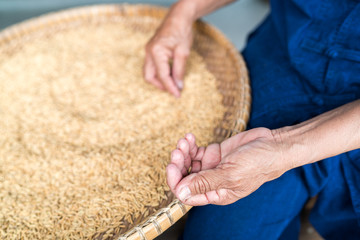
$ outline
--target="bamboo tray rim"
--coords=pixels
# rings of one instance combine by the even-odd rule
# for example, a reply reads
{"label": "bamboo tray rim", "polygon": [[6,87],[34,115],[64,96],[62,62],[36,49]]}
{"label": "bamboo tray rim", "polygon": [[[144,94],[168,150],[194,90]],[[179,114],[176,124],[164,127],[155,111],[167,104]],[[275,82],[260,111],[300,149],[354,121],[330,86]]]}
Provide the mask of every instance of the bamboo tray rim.
{"label": "bamboo tray rim", "polygon": [[[121,13],[127,16],[138,16],[158,18],[166,16],[167,8],[155,5],[141,4],[94,4],[94,5],[78,7],[47,13],[13,25],[6,28],[0,31],[0,46],[8,44],[17,44],[15,40],[26,38],[32,33],[60,24],[68,23],[81,19],[102,16],[118,15]],[[232,43],[216,28],[200,20],[195,23],[195,27],[200,28],[212,37],[218,43],[228,51],[237,70],[242,77],[238,80],[243,84],[244,91],[241,100],[244,107],[239,110],[234,126],[225,133],[226,137],[230,137],[246,129],[246,125],[249,118],[251,101],[250,90],[250,86],[246,66],[242,57]],[[119,236],[117,240],[146,240],[153,239],[161,234],[189,211],[193,207],[185,205],[176,198],[166,207],[162,208],[152,215],[144,219],[142,223],[134,227],[127,232]]]}

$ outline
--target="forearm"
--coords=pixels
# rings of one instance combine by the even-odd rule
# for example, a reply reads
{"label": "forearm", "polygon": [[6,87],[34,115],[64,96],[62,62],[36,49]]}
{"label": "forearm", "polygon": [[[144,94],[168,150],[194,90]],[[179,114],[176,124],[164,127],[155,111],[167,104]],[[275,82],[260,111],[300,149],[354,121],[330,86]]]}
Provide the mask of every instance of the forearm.
{"label": "forearm", "polygon": [[187,6],[187,7],[190,11],[192,18],[193,21],[197,20],[197,19],[210,13],[230,3],[236,1],[234,0],[180,0],[179,5],[183,4],[181,5]]}
{"label": "forearm", "polygon": [[276,138],[284,146],[283,153],[285,164],[288,164],[289,169],[311,163],[349,151],[360,148],[360,100],[358,100],[323,114],[297,125],[289,127],[286,127],[273,131]]}
{"label": "forearm", "polygon": [[236,0],[180,0],[173,5],[170,9],[168,16],[167,14],[167,19],[171,18],[175,20],[180,20],[187,24],[191,24],[198,19],[220,8],[225,5]]}

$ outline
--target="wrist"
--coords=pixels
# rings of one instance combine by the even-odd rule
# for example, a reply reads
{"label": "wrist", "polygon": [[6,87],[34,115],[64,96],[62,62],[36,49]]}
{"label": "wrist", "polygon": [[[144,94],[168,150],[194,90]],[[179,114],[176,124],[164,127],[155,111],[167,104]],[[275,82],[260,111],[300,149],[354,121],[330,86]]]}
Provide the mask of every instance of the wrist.
{"label": "wrist", "polygon": [[278,143],[282,157],[282,163],[286,171],[290,170],[297,167],[311,163],[316,161],[316,151],[311,150],[311,144],[308,143],[304,135],[304,129],[299,128],[296,126],[288,126],[273,130],[271,130],[273,135],[276,142]]}
{"label": "wrist", "polygon": [[187,25],[192,25],[199,17],[197,13],[196,1],[181,0],[172,5],[169,11],[168,18],[170,18],[178,22],[179,23],[183,23]]}

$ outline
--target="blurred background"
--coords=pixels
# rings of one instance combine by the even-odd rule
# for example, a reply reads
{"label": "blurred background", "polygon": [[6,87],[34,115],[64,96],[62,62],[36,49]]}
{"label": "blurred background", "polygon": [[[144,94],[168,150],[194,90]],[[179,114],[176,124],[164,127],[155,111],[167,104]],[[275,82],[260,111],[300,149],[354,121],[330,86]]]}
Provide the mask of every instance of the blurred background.
{"label": "blurred background", "polygon": [[[240,0],[210,15],[203,18],[206,21],[218,27],[234,44],[239,50],[243,48],[245,44],[245,40],[250,31],[254,29],[264,18],[268,14],[269,10],[268,4],[266,0]],[[0,0],[0,30],[8,26],[26,19],[46,13],[69,8],[86,5],[112,3],[138,3],[153,4],[165,6],[169,6],[177,0],[130,0],[126,1],[120,0],[41,0]]]}
{"label": "blurred background", "polygon": [[[214,25],[224,33],[240,51],[244,48],[248,34],[256,28],[269,13],[269,5],[267,0],[239,0],[203,18],[206,21]],[[114,3],[129,3],[134,4],[139,3],[160,5],[165,6],[169,6],[177,0],[130,0],[126,1],[120,0],[35,0],[0,0],[0,30],[18,22],[50,12],[86,5]],[[307,220],[310,209],[304,211],[302,219],[302,227],[300,236],[300,240],[321,239],[316,233]],[[186,216],[156,239],[159,240],[174,240],[178,238],[183,229],[186,218]]]}

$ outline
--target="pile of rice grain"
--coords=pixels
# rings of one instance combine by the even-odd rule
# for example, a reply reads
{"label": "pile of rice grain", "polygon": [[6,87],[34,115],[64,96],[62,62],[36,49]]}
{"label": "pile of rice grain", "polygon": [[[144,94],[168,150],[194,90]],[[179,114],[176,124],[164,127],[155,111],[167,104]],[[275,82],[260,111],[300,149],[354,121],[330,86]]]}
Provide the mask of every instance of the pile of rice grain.
{"label": "pile of rice grain", "polygon": [[225,110],[221,105],[222,97],[218,92],[214,76],[208,71],[202,58],[193,51],[189,59],[182,98],[177,99],[145,83],[142,77],[142,69],[145,44],[152,34],[133,30],[125,22],[99,23],[63,30],[46,38],[35,39],[24,44],[21,51],[16,51],[10,57],[0,53],[0,239],[73,239],[94,238],[105,232],[103,239],[124,231],[125,224],[130,224],[142,214],[149,215],[149,207],[157,207],[166,197],[167,190],[165,168],[169,160],[170,152],[176,145],[177,140],[189,132],[193,132],[202,146],[213,140],[213,130],[221,120]]}

